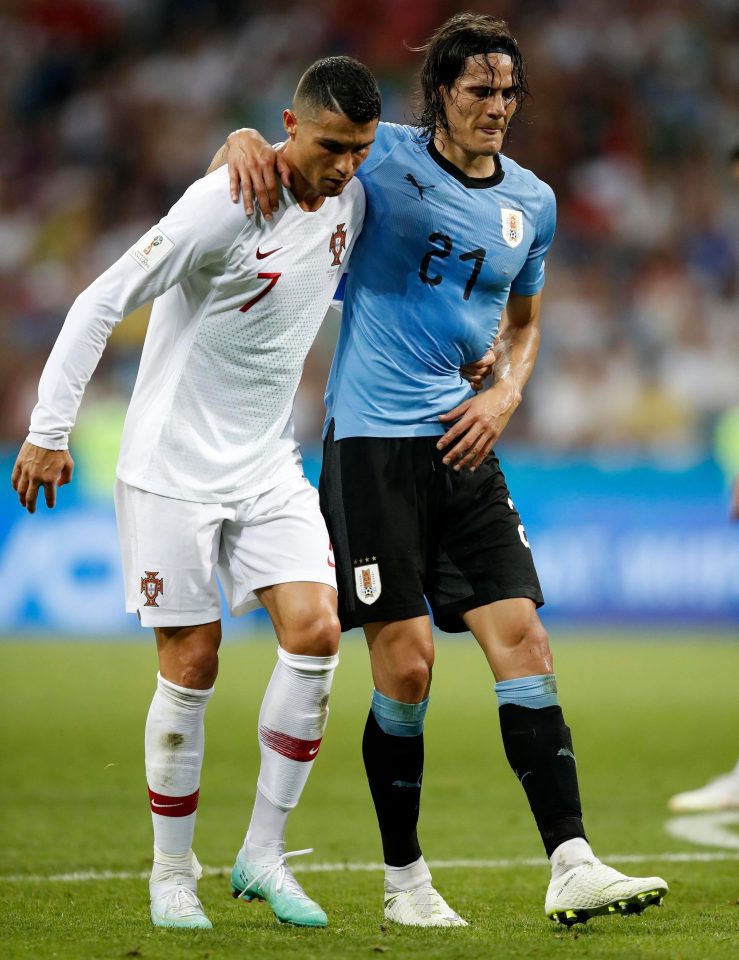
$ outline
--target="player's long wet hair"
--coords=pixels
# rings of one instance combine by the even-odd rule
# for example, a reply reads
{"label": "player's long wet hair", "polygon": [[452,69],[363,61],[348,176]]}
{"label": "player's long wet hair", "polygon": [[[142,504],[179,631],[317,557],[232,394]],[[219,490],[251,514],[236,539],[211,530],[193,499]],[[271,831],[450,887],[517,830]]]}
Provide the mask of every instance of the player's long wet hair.
{"label": "player's long wet hair", "polygon": [[449,94],[455,82],[464,70],[467,57],[496,53],[510,55],[513,65],[512,74],[517,113],[529,93],[525,63],[517,43],[505,21],[481,13],[463,12],[453,16],[440,26],[424,45],[410,49],[425,54],[420,76],[419,107],[415,122],[424,137],[432,138],[437,128],[449,132],[442,90]]}
{"label": "player's long wet hair", "polygon": [[309,109],[324,109],[343,114],[354,123],[363,124],[379,118],[381,109],[381,95],[376,81],[370,70],[363,64],[347,56],[332,56],[314,62],[303,75],[296,90],[293,103],[297,107],[303,105]]}

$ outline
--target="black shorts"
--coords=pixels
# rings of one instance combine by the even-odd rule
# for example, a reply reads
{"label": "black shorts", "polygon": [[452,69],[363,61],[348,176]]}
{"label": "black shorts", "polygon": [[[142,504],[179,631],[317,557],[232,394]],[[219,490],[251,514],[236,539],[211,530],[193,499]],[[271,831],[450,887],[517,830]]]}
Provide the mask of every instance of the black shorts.
{"label": "black shorts", "polygon": [[442,463],[443,452],[436,449],[438,437],[396,438],[356,437],[333,441],[333,422],[324,444],[323,463],[319,488],[321,505],[334,549],[339,595],[339,613],[343,630],[378,621],[391,621],[426,615],[431,609],[436,627],[448,632],[466,631],[461,613],[498,600],[523,597],[543,605],[543,596],[521,519],[513,505],[497,457],[491,453],[473,474],[469,470],[456,472]]}

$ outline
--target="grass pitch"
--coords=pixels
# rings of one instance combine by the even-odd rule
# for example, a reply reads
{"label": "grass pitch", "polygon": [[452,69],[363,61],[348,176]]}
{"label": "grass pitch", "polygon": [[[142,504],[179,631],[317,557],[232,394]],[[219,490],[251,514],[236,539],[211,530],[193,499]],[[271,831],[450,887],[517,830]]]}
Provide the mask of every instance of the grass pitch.
{"label": "grass pitch", "polygon": [[[555,927],[542,913],[548,872],[525,799],[503,756],[490,675],[472,639],[439,639],[431,706],[426,723],[427,759],[421,822],[423,848],[428,861],[474,860],[475,867],[436,866],[435,883],[453,906],[472,922],[467,929],[426,931],[394,928],[383,922],[381,900],[380,846],[361,762],[360,741],[371,689],[366,651],[358,638],[345,639],[331,703],[331,719],[320,757],[288,833],[289,850],[313,845],[315,854],[294,863],[300,880],[329,913],[330,928],[316,931],[278,926],[267,905],[233,902],[221,867],[230,867],[249,819],[258,762],[256,720],[263,691],[274,662],[274,643],[266,639],[225,644],[217,690],[208,710],[206,752],[196,839],[197,856],[211,870],[199,890],[215,929],[199,932],[154,930],[149,923],[147,885],[151,839],[143,766],[143,722],[154,686],[155,658],[152,644],[2,643],[3,689],[1,698],[0,957],[90,960],[130,957],[164,960],[262,957],[321,958],[389,957],[494,958],[735,958],[739,953],[739,852],[672,838],[665,830],[667,797],[731,767],[739,749],[739,643],[713,638],[583,637],[555,644],[560,697],[575,740],[587,828],[593,846],[602,857],[644,857],[644,862],[615,861],[625,872],[663,875],[672,888],[663,908],[637,917],[597,918],[570,931]],[[308,870],[331,863],[361,866],[360,870]],[[714,861],[692,860],[701,850],[728,858]],[[69,875],[91,871],[96,879],[71,879]]]}

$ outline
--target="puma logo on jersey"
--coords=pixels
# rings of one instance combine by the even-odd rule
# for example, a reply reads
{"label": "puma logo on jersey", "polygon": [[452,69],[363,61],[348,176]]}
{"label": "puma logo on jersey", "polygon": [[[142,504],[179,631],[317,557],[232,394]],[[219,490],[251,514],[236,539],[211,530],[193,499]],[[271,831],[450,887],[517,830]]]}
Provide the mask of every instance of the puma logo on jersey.
{"label": "puma logo on jersey", "polygon": [[257,259],[263,259],[270,256],[283,248],[281,247],[262,253],[257,247],[256,255]]}
{"label": "puma logo on jersey", "polygon": [[419,183],[411,173],[407,173],[404,177],[405,180],[412,184],[418,191],[420,200],[424,200],[424,191],[432,189],[436,186],[434,185],[426,185]]}

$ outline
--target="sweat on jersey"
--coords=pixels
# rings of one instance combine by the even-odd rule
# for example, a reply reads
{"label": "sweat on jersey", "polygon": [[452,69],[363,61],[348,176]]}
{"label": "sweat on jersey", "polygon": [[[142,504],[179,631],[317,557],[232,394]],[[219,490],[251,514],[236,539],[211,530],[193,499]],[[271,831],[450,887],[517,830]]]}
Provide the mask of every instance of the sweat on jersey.
{"label": "sweat on jersey", "polygon": [[347,278],[341,329],[326,394],[327,421],[335,420],[335,440],[353,436],[396,437],[438,435],[446,429],[437,419],[473,394],[460,375],[460,367],[481,358],[494,340],[509,292],[532,297],[544,286],[544,256],[552,241],[557,213],[552,188],[510,159],[499,154],[499,168],[489,178],[469,178],[410,127],[380,122],[371,152],[358,173],[368,198],[365,219]]}
{"label": "sweat on jersey", "polygon": [[302,471],[292,424],[292,406],[307,352],[329,307],[361,226],[365,208],[364,191],[355,177],[338,197],[326,198],[319,209],[308,214],[284,188],[279,210],[268,223],[258,213],[247,219],[242,206],[231,203],[225,166],[194,183],[163,219],[77,298],[67,317],[40,379],[39,401],[32,414],[28,441],[46,449],[65,449],[87,383],[100,358],[111,330],[126,315],[156,296],[123,434],[117,472],[123,482],[161,495],[200,502],[222,502],[256,495]]}

